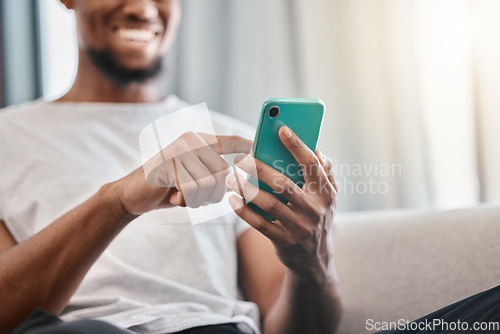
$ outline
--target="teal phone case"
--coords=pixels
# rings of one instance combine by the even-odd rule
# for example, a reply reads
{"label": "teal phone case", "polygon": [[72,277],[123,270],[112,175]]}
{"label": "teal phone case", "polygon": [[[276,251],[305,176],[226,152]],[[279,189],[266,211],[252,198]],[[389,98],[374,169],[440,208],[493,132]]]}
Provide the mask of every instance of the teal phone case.
{"label": "teal phone case", "polygon": [[[320,99],[300,99],[294,98],[280,99],[274,98],[265,101],[262,107],[258,126],[254,141],[253,152],[254,157],[272,167],[285,175],[302,188],[304,181],[301,168],[293,156],[282,143],[278,135],[278,130],[284,125],[288,126],[314,153],[316,151],[325,110],[325,105]],[[257,186],[261,189],[271,193],[280,199],[284,203],[288,203],[283,197],[273,191],[271,187],[253,177],[249,177],[249,182]],[[248,203],[253,209],[267,219],[272,221],[275,218],[252,203]],[[279,107],[279,115],[274,118],[270,117],[269,110],[274,107]]]}

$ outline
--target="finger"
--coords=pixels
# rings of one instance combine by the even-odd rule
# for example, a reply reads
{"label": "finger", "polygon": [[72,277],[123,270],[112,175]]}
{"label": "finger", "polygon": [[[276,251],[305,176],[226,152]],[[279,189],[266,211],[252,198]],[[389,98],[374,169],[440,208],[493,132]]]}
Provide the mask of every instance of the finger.
{"label": "finger", "polygon": [[183,195],[182,191],[175,189],[176,190],[170,193],[169,192],[168,202],[175,206],[186,207],[186,202]]}
{"label": "finger", "polygon": [[274,191],[282,196],[296,207],[300,209],[309,209],[311,205],[304,191],[291,180],[288,177],[259,160],[249,156],[238,155],[235,159],[236,166],[240,168],[245,172],[263,182],[273,189]]}
{"label": "finger", "polygon": [[250,202],[256,205],[263,210],[279,220],[285,226],[293,230],[294,225],[289,223],[297,220],[297,217],[291,208],[282,202],[275,196],[265,191],[261,190],[245,180],[243,175],[238,174],[230,173],[226,179],[227,186]]}
{"label": "finger", "polygon": [[184,149],[180,149],[181,152],[192,152],[200,158],[204,162],[207,167],[212,173],[216,173],[226,168],[226,164],[224,160],[220,156],[213,148],[218,146],[217,141],[217,137],[212,135],[208,135],[199,133],[189,133],[179,138],[182,143],[184,143]]}
{"label": "finger", "polygon": [[[199,159],[206,167],[210,172],[212,176],[215,183],[211,190],[205,194],[206,198],[204,198],[204,203],[217,203],[221,201],[224,197],[225,193],[227,189],[225,183],[225,177],[228,175],[227,164],[223,158],[215,151],[209,146],[205,146],[196,151],[195,154],[197,154]],[[206,182],[210,182],[209,180],[205,180]],[[199,137],[202,141],[201,137]]]}
{"label": "finger", "polygon": [[245,202],[242,198],[236,195],[231,195],[229,198],[229,203],[232,208],[237,215],[245,221],[252,227],[257,230],[265,236],[272,240],[277,239],[283,233],[281,225],[270,222],[250,208]]}
{"label": "finger", "polygon": [[[209,202],[210,195],[216,184],[216,179],[211,170],[200,160],[200,156],[205,156],[205,160],[214,160],[214,158],[220,162],[222,159],[209,148],[204,140],[196,134],[192,133],[183,135],[179,139],[179,146],[182,146],[177,150],[184,152],[182,155],[177,156],[177,160],[181,161],[184,168],[191,176],[192,180],[194,180],[197,186],[192,197],[189,198],[188,206],[194,208],[198,207],[205,203]],[[210,151],[212,151],[215,156],[209,157]],[[189,182],[188,187],[192,186]],[[191,148],[197,148],[194,150]],[[220,170],[221,165],[219,165]],[[191,182],[191,180],[186,181]]]}
{"label": "finger", "polygon": [[335,192],[338,192],[337,184],[336,181],[333,168],[333,161],[327,156],[322,154],[320,150],[318,149],[317,148],[316,154],[325,172],[330,183],[331,183],[335,190]]}
{"label": "finger", "polygon": [[226,192],[228,190],[226,186],[225,179],[229,173],[230,172],[226,169],[217,173],[214,175],[216,182],[216,184],[213,189],[208,200],[211,203],[217,203],[221,201],[224,197]]}
{"label": "finger", "polygon": [[321,181],[328,179],[316,156],[300,139],[291,129],[286,126],[282,126],[279,131],[279,135],[282,142],[294,157],[301,167],[304,177],[305,182],[308,183],[316,182],[316,184]]}
{"label": "finger", "polygon": [[144,171],[147,182],[151,185],[157,187],[175,187],[179,184],[176,183],[176,179],[174,167],[174,161],[175,160],[171,159],[165,162],[155,162],[151,160],[144,164],[143,167]]}
{"label": "finger", "polygon": [[210,171],[213,175],[214,174],[218,173],[224,170],[228,167],[224,159],[215,151],[211,147],[206,147],[196,151],[195,153]]}
{"label": "finger", "polygon": [[182,162],[175,160],[174,163],[177,182],[177,188],[181,192],[185,202],[186,206],[191,207],[198,207],[194,205],[194,200],[198,186],[191,176],[187,171],[182,163]]}
{"label": "finger", "polygon": [[208,143],[211,148],[219,154],[229,154],[242,153],[249,154],[252,149],[253,141],[239,136],[234,135],[230,136],[224,136],[222,135],[216,136],[203,133],[197,133],[202,138]]}
{"label": "finger", "polygon": [[216,181],[215,177],[197,157],[193,156],[188,159],[184,159],[182,162],[184,168],[190,175],[196,184],[196,188],[192,201],[189,206],[192,207],[198,207],[205,203],[208,199],[212,191],[216,185]]}
{"label": "finger", "polygon": [[199,134],[193,133],[183,139],[187,146],[197,148],[192,151],[194,157],[195,156],[206,168],[201,168],[203,171],[208,170],[210,175],[203,173],[199,175],[192,174],[200,171],[194,170],[191,174],[191,166],[197,167],[197,161],[190,161],[184,160],[185,165],[189,166],[187,169],[198,183],[199,187],[193,205],[200,205],[206,203],[213,203],[220,202],[223,198],[226,191],[225,178],[228,173],[226,169],[227,165],[225,161],[210,145],[217,141],[215,136],[208,136],[204,139]]}

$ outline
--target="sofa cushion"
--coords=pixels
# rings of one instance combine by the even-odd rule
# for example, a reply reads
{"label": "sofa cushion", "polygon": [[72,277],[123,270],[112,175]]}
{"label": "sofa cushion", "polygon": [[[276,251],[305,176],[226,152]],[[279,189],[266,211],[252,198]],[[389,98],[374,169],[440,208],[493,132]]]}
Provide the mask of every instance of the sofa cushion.
{"label": "sofa cushion", "polygon": [[449,304],[500,284],[500,205],[486,205],[478,207],[458,210],[425,212],[405,211],[352,214],[339,214],[333,235],[335,244],[335,259],[341,283],[344,309],[340,333],[367,333],[366,324],[368,319],[387,322],[402,319],[413,320]]}

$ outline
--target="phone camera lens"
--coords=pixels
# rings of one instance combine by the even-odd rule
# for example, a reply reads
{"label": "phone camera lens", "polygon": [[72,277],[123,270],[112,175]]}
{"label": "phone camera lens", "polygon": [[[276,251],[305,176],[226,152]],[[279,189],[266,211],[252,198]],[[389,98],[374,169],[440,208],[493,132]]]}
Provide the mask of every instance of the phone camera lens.
{"label": "phone camera lens", "polygon": [[279,107],[275,106],[274,106],[270,108],[268,114],[269,112],[269,117],[271,118],[275,118],[279,115],[280,111]]}

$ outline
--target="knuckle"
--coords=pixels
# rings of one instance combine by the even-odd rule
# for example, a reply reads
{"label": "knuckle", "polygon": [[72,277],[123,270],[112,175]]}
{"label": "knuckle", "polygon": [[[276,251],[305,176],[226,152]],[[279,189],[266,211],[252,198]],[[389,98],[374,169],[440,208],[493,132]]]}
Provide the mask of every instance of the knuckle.
{"label": "knuckle", "polygon": [[169,175],[166,173],[158,173],[158,177],[159,185],[162,186],[167,186],[172,184],[170,180]]}
{"label": "knuckle", "polygon": [[332,185],[330,190],[331,190],[328,195],[329,196],[325,196],[325,201],[328,206],[330,206],[336,203],[336,192]]}
{"label": "knuckle", "polygon": [[289,181],[286,184],[286,192],[291,195],[292,195],[297,192],[297,190],[298,186],[293,182]]}
{"label": "knuckle", "polygon": [[214,170],[214,172],[223,176],[226,176],[229,172],[229,168],[226,163],[224,159],[221,158],[221,159],[216,160]]}
{"label": "knuckle", "polygon": [[196,192],[196,191],[198,188],[198,186],[196,182],[192,181],[188,181],[180,184],[181,189],[184,193],[188,193],[190,194]]}
{"label": "knuckle", "polygon": [[279,204],[277,200],[269,199],[264,203],[263,207],[265,210],[265,211],[273,213],[278,211],[279,207]]}
{"label": "knuckle", "polygon": [[227,139],[232,140],[242,140],[243,138],[241,136],[237,135],[231,135],[227,137]]}
{"label": "knuckle", "polygon": [[235,211],[240,217],[243,217],[247,215],[248,211],[249,210],[248,205],[244,205],[242,206]]}
{"label": "knuckle", "polygon": [[180,138],[176,141],[175,146],[177,153],[179,153],[185,155],[185,153],[189,152],[190,151],[190,147],[187,141],[186,142],[186,138]]}
{"label": "knuckle", "polygon": [[285,192],[288,186],[286,178],[280,177],[279,177],[274,180],[274,183],[276,187],[278,192]]}
{"label": "knuckle", "polygon": [[213,188],[216,184],[217,183],[215,179],[211,176],[207,176],[200,179],[199,182],[200,187],[205,188]]}
{"label": "knuckle", "polygon": [[306,164],[311,165],[319,165],[319,161],[317,157],[315,156],[317,155],[311,154],[306,158]]}
{"label": "knuckle", "polygon": [[298,138],[294,138],[292,141],[292,146],[296,148],[302,147],[301,146],[301,142]]}
{"label": "knuckle", "polygon": [[296,191],[297,186],[294,182],[289,179],[285,178],[280,178],[278,179],[277,180],[278,192],[283,193],[281,194],[286,193],[291,195],[295,193]]}
{"label": "knuckle", "polygon": [[320,206],[318,205],[313,205],[309,213],[310,213],[311,218],[312,218],[316,221],[321,219],[323,218],[325,214],[325,210]]}
{"label": "knuckle", "polygon": [[190,138],[194,136],[196,136],[196,135],[193,131],[190,131],[183,133],[180,138]]}
{"label": "knuckle", "polygon": [[258,163],[256,163],[255,166],[255,170],[257,174],[257,176],[262,175],[264,172],[264,166],[262,164]]}
{"label": "knuckle", "polygon": [[214,175],[217,181],[218,182],[222,180],[223,182],[229,174],[229,170],[226,168],[222,168],[222,169],[215,172]]}
{"label": "knuckle", "polygon": [[263,217],[258,217],[254,223],[254,228],[255,228],[260,231],[262,231],[266,230],[266,222],[264,218]]}
{"label": "knuckle", "polygon": [[309,242],[315,243],[319,238],[320,233],[321,235],[321,227],[318,225],[305,225],[300,228],[297,237],[298,241],[296,242],[301,243],[311,243]]}

